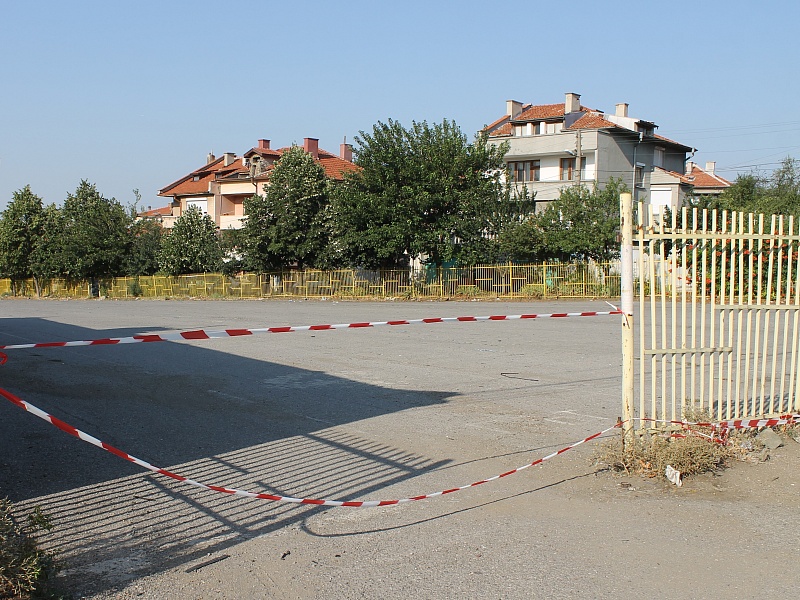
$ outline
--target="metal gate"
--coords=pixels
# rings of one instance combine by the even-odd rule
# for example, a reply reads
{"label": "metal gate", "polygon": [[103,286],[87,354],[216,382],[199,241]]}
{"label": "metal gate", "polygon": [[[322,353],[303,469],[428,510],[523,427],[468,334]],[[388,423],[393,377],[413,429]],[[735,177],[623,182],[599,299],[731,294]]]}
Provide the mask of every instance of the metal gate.
{"label": "metal gate", "polygon": [[[798,248],[800,231],[793,218],[684,208],[671,215],[654,214],[652,206],[639,203],[633,218],[630,194],[622,194],[623,271],[623,352],[624,358],[623,409],[627,419],[640,418],[681,421],[690,410],[693,415],[706,411],[711,419],[734,419],[777,415],[799,411],[800,369],[800,301]],[[634,323],[633,294],[638,294],[638,309]]]}

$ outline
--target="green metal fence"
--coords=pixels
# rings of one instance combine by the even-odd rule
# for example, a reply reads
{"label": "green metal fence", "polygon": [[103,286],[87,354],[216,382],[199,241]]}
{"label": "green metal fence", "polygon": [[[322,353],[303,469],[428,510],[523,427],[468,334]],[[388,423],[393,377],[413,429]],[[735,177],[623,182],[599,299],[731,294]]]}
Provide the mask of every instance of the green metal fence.
{"label": "green metal fence", "polygon": [[[523,265],[507,264],[466,267],[432,268],[413,273],[407,270],[369,271],[355,269],[287,271],[264,274],[245,273],[230,277],[222,274],[201,274],[172,277],[160,276],[123,277],[100,281],[96,289],[100,296],[112,298],[236,298],[249,299],[279,297],[322,298],[328,297],[343,298],[415,299],[470,298],[495,299],[605,298],[620,296],[620,278],[616,264],[555,263],[551,264]],[[89,282],[54,279],[40,283],[42,297],[69,298],[92,298],[92,287]],[[34,297],[36,290],[33,280],[11,282],[7,279],[0,279],[0,295]]]}

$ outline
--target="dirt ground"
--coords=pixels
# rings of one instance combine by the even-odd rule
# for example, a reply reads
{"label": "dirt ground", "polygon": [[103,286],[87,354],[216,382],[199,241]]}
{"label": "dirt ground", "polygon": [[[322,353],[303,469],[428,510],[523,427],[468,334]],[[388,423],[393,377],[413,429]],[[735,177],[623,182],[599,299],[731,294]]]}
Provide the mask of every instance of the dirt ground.
{"label": "dirt ground", "polygon": [[[7,402],[0,406],[0,489],[23,513],[38,505],[53,516],[56,527],[43,543],[59,550],[66,567],[58,580],[77,598],[463,598],[609,598],[630,595],[664,598],[786,597],[798,588],[797,531],[800,519],[800,444],[789,439],[763,463],[737,463],[719,474],[690,477],[680,489],[660,479],[615,476],[592,461],[596,441],[500,480],[430,500],[377,508],[334,508],[296,505],[233,497],[192,487],[151,474],[72,437]],[[609,316],[512,322],[444,324],[256,336],[190,342],[9,351],[9,363],[0,368],[0,386],[88,433],[152,463],[207,483],[292,496],[339,499],[396,499],[453,488],[519,467],[614,424],[620,408],[619,321]],[[0,301],[0,344],[110,337],[175,330],[257,327],[451,316],[609,310],[603,302],[517,303],[149,302],[48,302]]]}

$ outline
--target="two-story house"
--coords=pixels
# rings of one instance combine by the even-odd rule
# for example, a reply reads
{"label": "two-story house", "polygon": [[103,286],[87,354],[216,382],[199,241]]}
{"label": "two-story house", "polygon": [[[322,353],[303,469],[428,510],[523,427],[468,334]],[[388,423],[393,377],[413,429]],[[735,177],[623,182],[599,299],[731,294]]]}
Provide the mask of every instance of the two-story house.
{"label": "two-story house", "polygon": [[613,115],[581,105],[579,94],[567,93],[563,103],[536,105],[510,100],[506,102],[506,114],[484,128],[491,143],[509,142],[509,149],[505,157],[511,175],[518,188],[527,187],[538,203],[555,200],[564,186],[579,184],[602,187],[612,178],[620,179],[633,191],[636,200],[647,200],[656,207],[669,206],[676,209],[692,186],[679,178],[661,177],[662,173],[685,173],[687,155],[693,148],[658,135],[656,123],[628,116],[628,104],[617,104]]}
{"label": "two-story house", "polygon": [[[245,216],[243,203],[246,198],[264,193],[264,186],[268,185],[270,173],[275,163],[288,148],[270,149],[270,140],[260,139],[257,146],[238,156],[232,153],[226,153],[217,159],[212,153],[208,155],[206,164],[160,190],[158,195],[172,199],[168,209],[156,209],[153,213],[161,211],[158,216],[165,228],[171,228],[177,218],[192,205],[211,217],[220,229],[240,229]],[[327,177],[341,181],[343,174],[356,168],[352,161],[352,149],[349,144],[341,143],[339,156],[321,149],[317,138],[304,138],[303,147],[323,168]]]}

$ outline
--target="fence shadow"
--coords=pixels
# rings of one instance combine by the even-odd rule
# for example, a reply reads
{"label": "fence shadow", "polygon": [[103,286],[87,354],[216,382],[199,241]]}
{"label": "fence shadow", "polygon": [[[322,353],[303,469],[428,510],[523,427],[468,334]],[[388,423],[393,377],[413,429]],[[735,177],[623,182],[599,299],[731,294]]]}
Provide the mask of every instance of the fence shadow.
{"label": "fence shadow", "polygon": [[[160,343],[120,346],[21,350],[9,352],[9,362],[0,369],[0,386],[84,431],[142,459],[203,482],[296,497],[363,499],[379,489],[382,495],[412,491],[403,482],[448,463],[398,449],[359,430],[356,421],[446,401],[449,394],[430,390],[397,390],[227,352],[205,343]],[[84,594],[103,590],[121,582],[182,565],[250,538],[294,524],[320,508],[233,497],[192,487],[154,475],[67,434],[6,402],[0,409],[0,495],[8,496],[23,513],[37,505],[54,517],[55,530],[44,542],[60,549],[68,567],[63,576],[67,586]],[[1,319],[0,343],[19,343],[20,339],[47,341],[120,337],[146,332],[141,329],[90,330],[40,319]]]}

